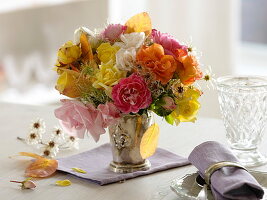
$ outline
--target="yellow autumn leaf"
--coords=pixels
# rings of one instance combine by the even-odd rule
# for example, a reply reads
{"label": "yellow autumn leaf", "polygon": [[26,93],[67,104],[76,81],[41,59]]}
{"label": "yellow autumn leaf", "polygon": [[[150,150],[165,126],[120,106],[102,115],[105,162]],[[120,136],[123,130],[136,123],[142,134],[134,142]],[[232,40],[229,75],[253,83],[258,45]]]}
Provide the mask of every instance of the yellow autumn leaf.
{"label": "yellow autumn leaf", "polygon": [[147,35],[151,35],[150,34],[152,30],[152,27],[151,20],[148,14],[149,13],[143,12],[136,15],[135,15],[128,20],[125,24],[127,27],[126,33],[139,32],[143,32]]}
{"label": "yellow autumn leaf", "polygon": [[56,181],[56,185],[61,186],[67,186],[71,185],[71,181],[66,179],[67,180],[60,180]]}
{"label": "yellow autumn leaf", "polygon": [[141,140],[140,147],[140,153],[143,159],[145,159],[151,156],[155,153],[158,143],[159,132],[159,128],[158,124],[154,123],[147,129],[143,136]]}
{"label": "yellow autumn leaf", "polygon": [[71,168],[72,170],[79,173],[83,173],[86,174],[87,172],[86,171],[79,168]]}

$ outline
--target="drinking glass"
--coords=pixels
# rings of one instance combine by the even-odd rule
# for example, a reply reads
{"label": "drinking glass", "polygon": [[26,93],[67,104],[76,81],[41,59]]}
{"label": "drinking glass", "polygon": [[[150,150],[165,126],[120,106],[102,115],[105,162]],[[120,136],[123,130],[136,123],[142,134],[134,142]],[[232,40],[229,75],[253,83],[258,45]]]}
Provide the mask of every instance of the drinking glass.
{"label": "drinking glass", "polygon": [[253,76],[225,76],[217,79],[217,86],[220,108],[226,131],[226,137],[234,153],[242,164],[248,167],[258,166],[267,162],[267,158],[259,152],[258,147],[262,139],[267,119],[267,77]]}

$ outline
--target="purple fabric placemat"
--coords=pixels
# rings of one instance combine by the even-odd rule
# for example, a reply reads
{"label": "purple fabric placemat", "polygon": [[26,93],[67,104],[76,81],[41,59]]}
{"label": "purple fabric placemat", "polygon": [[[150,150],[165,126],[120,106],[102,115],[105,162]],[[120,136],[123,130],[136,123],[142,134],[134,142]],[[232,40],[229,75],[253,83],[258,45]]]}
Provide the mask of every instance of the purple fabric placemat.
{"label": "purple fabric placemat", "polygon": [[[151,168],[146,171],[140,171],[131,173],[123,174],[115,173],[109,170],[109,165],[112,160],[112,156],[111,149],[109,144],[104,144],[94,149],[75,155],[63,158],[58,158],[58,170],[69,173],[81,178],[86,179],[97,184],[102,185],[108,184],[116,182],[127,179],[129,179],[169,169],[182,166],[189,164],[189,161],[185,158],[182,157],[163,149],[158,148],[155,154],[148,159],[151,163]],[[80,168],[88,173],[84,174],[76,172],[70,169],[75,167]]]}

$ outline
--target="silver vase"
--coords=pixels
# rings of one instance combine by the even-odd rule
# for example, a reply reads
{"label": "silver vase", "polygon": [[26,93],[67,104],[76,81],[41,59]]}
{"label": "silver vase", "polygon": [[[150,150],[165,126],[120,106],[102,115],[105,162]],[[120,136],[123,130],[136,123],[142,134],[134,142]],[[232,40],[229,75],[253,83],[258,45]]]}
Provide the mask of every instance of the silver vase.
{"label": "silver vase", "polygon": [[145,159],[143,159],[140,153],[140,145],[143,135],[148,128],[151,124],[151,113],[147,113],[142,115],[123,115],[116,124],[110,126],[109,129],[111,147],[113,156],[113,160],[110,164],[110,170],[111,170],[117,173],[128,173],[136,171],[144,171],[149,169],[151,165],[149,161]]}

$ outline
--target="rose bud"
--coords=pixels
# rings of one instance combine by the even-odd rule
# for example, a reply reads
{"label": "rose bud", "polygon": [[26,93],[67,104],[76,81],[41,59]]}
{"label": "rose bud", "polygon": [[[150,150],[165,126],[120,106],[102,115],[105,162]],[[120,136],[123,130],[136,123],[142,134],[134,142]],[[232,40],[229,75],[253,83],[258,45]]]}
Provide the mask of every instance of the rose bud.
{"label": "rose bud", "polygon": [[166,104],[162,105],[162,107],[168,110],[174,110],[176,107],[176,105],[173,99],[174,98],[172,98],[168,96],[164,96],[163,99],[163,100],[165,103]]}
{"label": "rose bud", "polygon": [[21,184],[21,188],[24,189],[32,189],[36,187],[36,185],[33,181],[29,180],[32,178],[29,178],[23,181],[11,181],[9,182],[20,183]]}

